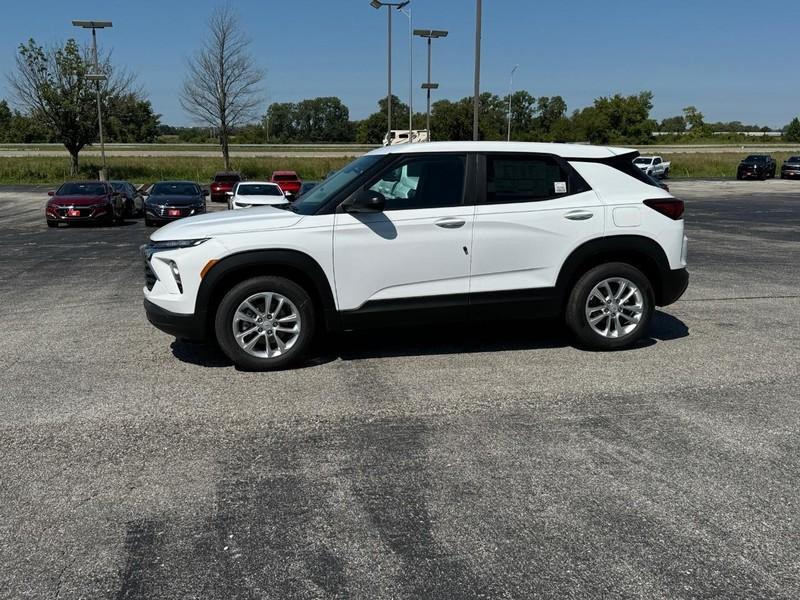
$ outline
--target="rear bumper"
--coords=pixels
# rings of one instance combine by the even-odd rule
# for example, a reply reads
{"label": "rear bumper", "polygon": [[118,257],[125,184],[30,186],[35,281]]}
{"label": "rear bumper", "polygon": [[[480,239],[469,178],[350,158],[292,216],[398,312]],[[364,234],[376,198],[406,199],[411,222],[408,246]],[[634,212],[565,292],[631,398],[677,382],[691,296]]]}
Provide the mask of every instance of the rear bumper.
{"label": "rear bumper", "polygon": [[671,304],[678,300],[684,293],[688,287],[689,279],[689,274],[686,268],[667,271],[662,275],[662,284],[660,292],[660,297],[657,303],[660,306],[666,306]]}
{"label": "rear bumper", "polygon": [[205,341],[206,337],[205,323],[202,318],[198,318],[194,313],[189,315],[174,313],[160,307],[144,298],[144,307],[148,321],[154,326],[164,332],[177,338],[193,341]]}

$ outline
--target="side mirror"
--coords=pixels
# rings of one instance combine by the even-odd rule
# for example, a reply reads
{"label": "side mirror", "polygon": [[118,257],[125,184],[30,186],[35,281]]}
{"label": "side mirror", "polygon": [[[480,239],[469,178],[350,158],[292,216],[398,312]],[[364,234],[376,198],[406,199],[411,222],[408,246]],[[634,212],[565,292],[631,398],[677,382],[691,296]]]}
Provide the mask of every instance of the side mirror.
{"label": "side mirror", "polygon": [[204,189],[202,191],[202,195],[205,197],[209,195],[209,191]]}
{"label": "side mirror", "polygon": [[385,205],[385,197],[379,192],[371,190],[360,190],[342,203],[342,208],[345,212],[352,213],[374,213],[383,212]]}
{"label": "side mirror", "polygon": [[49,192],[48,190],[48,196],[52,196],[51,197],[55,195],[55,191],[54,190],[50,190]]}
{"label": "side mirror", "polygon": [[[225,195],[231,197],[234,195],[233,191],[227,191],[226,190]],[[207,195],[207,193],[208,192],[204,191],[204,195]]]}

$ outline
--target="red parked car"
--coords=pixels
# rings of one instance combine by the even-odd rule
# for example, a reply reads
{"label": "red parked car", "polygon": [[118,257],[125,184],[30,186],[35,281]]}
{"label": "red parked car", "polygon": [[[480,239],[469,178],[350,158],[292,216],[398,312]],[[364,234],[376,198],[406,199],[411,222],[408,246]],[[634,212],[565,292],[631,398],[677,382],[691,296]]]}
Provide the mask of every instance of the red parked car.
{"label": "red parked car", "polygon": [[281,188],[285,195],[295,198],[298,197],[302,182],[295,171],[274,171],[270,181],[277,184]]}
{"label": "red parked car", "polygon": [[227,192],[231,192],[234,186],[243,179],[240,173],[236,172],[220,172],[215,174],[210,185],[210,199],[214,202],[228,202]]}
{"label": "red parked car", "polygon": [[80,222],[113,224],[122,222],[125,212],[125,200],[122,195],[114,191],[109,183],[97,181],[65,182],[58,190],[49,192],[50,198],[46,206],[46,219],[49,227],[58,227],[59,223],[76,223]]}

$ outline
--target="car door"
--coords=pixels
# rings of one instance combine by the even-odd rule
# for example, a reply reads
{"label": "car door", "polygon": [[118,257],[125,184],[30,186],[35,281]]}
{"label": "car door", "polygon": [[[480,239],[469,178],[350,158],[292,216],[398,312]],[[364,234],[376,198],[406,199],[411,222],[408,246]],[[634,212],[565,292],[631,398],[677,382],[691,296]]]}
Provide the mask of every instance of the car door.
{"label": "car door", "polygon": [[475,217],[470,289],[470,301],[476,305],[490,301],[508,301],[516,297],[523,301],[552,294],[560,268],[569,254],[583,242],[601,235],[604,229],[604,205],[584,180],[562,159],[549,155],[510,153],[481,155],[478,160],[479,191]]}
{"label": "car door", "polygon": [[469,288],[470,253],[474,210],[472,195],[473,187],[465,185],[470,173],[474,172],[470,162],[475,159],[464,153],[432,153],[402,154],[358,189],[380,192],[385,198],[384,211],[375,213],[347,213],[341,207],[336,211],[334,233],[334,271],[339,311],[391,312],[408,308],[466,305]]}

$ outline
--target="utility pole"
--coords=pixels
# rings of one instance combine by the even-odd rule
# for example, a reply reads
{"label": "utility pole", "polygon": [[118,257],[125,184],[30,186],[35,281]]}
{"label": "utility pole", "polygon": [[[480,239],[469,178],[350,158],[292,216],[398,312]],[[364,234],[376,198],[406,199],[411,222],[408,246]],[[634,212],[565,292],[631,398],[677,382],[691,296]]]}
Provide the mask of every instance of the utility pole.
{"label": "utility pole", "polygon": [[371,0],[370,5],[377,9],[379,9],[385,6],[388,8],[388,18],[387,22],[388,30],[387,40],[388,44],[387,51],[387,107],[387,138],[391,143],[391,118],[392,96],[391,86],[392,80],[391,74],[392,72],[392,54],[391,50],[392,28],[392,8],[401,9],[410,3],[410,0],[406,0],[401,2],[384,2],[380,0]]}
{"label": "utility pole", "polygon": [[512,107],[511,98],[512,100],[513,80],[513,76],[519,65],[515,65],[511,72],[509,89],[508,112],[507,116],[508,120],[507,141],[511,141],[511,119],[512,115],[511,113]]}
{"label": "utility pole", "polygon": [[482,0],[476,0],[476,18],[475,41],[475,61],[474,84],[473,121],[473,140],[476,141],[479,139],[479,124],[480,102],[480,70],[481,48],[481,33],[482,11]]}
{"label": "utility pole", "polygon": [[104,149],[104,143],[102,119],[101,90],[101,82],[107,80],[107,76],[100,71],[98,59],[96,36],[96,29],[108,28],[112,27],[112,21],[90,21],[72,20],[73,27],[74,26],[92,30],[93,67],[93,71],[86,76],[87,80],[96,82],[96,94],[98,117],[99,140],[100,142],[102,167],[99,177],[101,181],[107,180],[107,166],[106,157]]}
{"label": "utility pole", "polygon": [[431,82],[431,40],[437,38],[448,36],[448,31],[442,30],[425,30],[419,29],[414,31],[414,35],[427,39],[427,82],[422,84],[421,88],[426,90],[427,94],[426,127],[427,136],[429,142],[431,140],[430,127],[431,97],[431,89],[438,89],[439,84]]}

